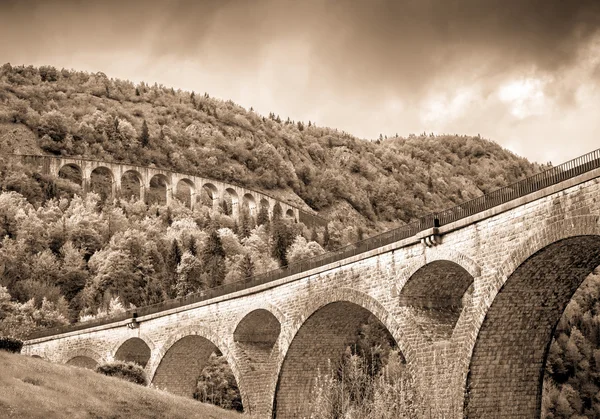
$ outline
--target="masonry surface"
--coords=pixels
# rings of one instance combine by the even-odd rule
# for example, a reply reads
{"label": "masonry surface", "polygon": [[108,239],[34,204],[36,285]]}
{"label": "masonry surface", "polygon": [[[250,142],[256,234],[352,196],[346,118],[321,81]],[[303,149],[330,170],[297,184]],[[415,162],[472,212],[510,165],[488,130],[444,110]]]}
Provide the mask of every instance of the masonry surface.
{"label": "masonry surface", "polygon": [[176,196],[192,209],[197,204],[204,190],[212,206],[216,208],[226,200],[231,206],[232,216],[237,217],[242,206],[246,206],[250,214],[256,216],[260,207],[265,207],[271,215],[275,206],[279,204],[283,215],[311,225],[324,225],[325,221],[319,217],[260,192],[219,181],[156,168],[75,158],[31,155],[13,155],[12,157],[36,168],[39,172],[58,177],[67,176],[67,172],[74,176],[84,192],[94,190],[95,184],[103,181],[108,184],[111,196],[129,199],[133,196],[137,199],[148,202],[149,194],[168,206]]}
{"label": "masonry surface", "polygon": [[130,329],[124,321],[25,342],[24,352],[54,361],[86,366],[113,359],[131,359],[143,363],[154,385],[190,397],[195,378],[213,351],[219,350],[228,360],[240,388],[245,409],[260,418],[299,418],[306,415],[305,404],[318,369],[326,367],[328,359],[337,359],[359,324],[372,314],[386,327],[401,349],[418,395],[425,401],[424,417],[469,418],[535,418],[540,416],[541,378],[552,331],[575,290],[600,262],[600,168],[440,228],[436,239],[427,246],[417,236],[331,264],[217,298],[138,318],[139,327]]}

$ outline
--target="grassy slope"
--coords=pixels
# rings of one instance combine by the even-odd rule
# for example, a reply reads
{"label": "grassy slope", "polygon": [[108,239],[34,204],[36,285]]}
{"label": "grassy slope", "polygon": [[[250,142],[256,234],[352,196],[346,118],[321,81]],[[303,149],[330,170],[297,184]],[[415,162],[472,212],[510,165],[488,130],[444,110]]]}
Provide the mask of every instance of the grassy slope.
{"label": "grassy slope", "polygon": [[227,419],[242,418],[241,414],[224,410],[188,399],[171,395],[165,392],[146,388],[114,378],[103,376],[92,371],[64,365],[53,364],[42,360],[0,351],[0,416],[4,418],[42,418],[46,419],[63,418],[77,419],[82,418],[115,418],[178,418]]}

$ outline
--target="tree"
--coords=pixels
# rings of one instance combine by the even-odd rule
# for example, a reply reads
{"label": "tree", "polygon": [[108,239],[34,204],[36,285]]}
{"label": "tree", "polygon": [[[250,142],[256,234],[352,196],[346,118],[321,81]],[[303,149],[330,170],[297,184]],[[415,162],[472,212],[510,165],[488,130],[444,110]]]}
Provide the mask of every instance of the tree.
{"label": "tree", "polygon": [[[149,139],[150,141],[148,126],[146,121],[144,118],[143,122],[140,137],[140,143],[142,147],[147,148],[149,145]],[[161,127],[161,131],[162,133],[162,129]]]}
{"label": "tree", "polygon": [[181,262],[183,253],[177,239],[173,239],[168,253],[166,259],[166,270],[167,270],[163,287],[164,292],[169,296],[174,297],[176,289],[175,287],[177,282],[178,275],[177,273],[178,267]]}
{"label": "tree", "polygon": [[198,252],[197,245],[197,240],[195,236],[193,234],[190,238],[189,245],[189,250],[190,252],[193,256],[197,256]]}
{"label": "tree", "polygon": [[290,230],[283,220],[279,219],[273,223],[272,228],[272,248],[271,253],[273,257],[277,260],[282,267],[288,265],[287,249],[292,239]]}
{"label": "tree", "polygon": [[40,138],[47,134],[54,142],[59,142],[64,140],[69,131],[69,122],[65,116],[59,111],[53,110],[46,113],[41,117],[39,126],[38,127],[38,135]]}
{"label": "tree", "polygon": [[327,224],[325,227],[325,229],[323,235],[323,246],[325,249],[329,249],[330,237],[328,226]]}
{"label": "tree", "polygon": [[226,274],[224,261],[225,257],[225,252],[223,248],[221,240],[217,231],[213,229],[210,233],[202,252],[201,257],[202,266],[207,279],[206,282],[209,288],[215,287],[221,285]]}
{"label": "tree", "polygon": [[268,207],[266,206],[260,205],[260,207],[257,216],[256,222],[257,226],[264,225],[268,223],[269,221],[269,216]]}
{"label": "tree", "polygon": [[248,207],[245,203],[240,210],[240,214],[239,221],[240,219],[239,233],[242,238],[250,237],[249,236],[254,226],[252,225],[254,224]]}
{"label": "tree", "polygon": [[224,356],[212,353],[206,365],[203,369],[197,383],[197,388],[194,394],[194,398],[203,402],[211,403],[226,409],[233,409],[241,412],[243,410],[241,396],[235,377]]}
{"label": "tree", "polygon": [[187,250],[183,255],[177,268],[176,297],[182,297],[199,291],[205,288],[205,284],[202,281],[202,265],[198,259]]}
{"label": "tree", "polygon": [[251,254],[246,253],[243,258],[241,262],[239,267],[242,278],[246,281],[249,281],[254,275],[254,268],[255,270],[254,263],[250,255]]}
{"label": "tree", "polygon": [[278,203],[276,203],[273,208],[272,220],[275,224],[276,221],[281,219],[283,215],[283,211],[281,205]]}
{"label": "tree", "polygon": [[299,235],[294,240],[290,246],[287,252],[287,260],[291,263],[316,256],[325,252],[324,250],[317,242],[313,241],[308,242],[303,236]]}

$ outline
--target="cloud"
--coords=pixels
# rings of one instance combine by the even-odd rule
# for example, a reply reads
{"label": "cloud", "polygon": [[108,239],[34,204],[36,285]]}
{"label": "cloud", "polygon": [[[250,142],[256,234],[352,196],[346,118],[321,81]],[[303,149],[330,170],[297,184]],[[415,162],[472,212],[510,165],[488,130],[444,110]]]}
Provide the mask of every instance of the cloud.
{"label": "cloud", "polygon": [[[520,144],[524,153],[534,158],[544,155],[537,131],[556,143],[572,123],[581,143],[593,148],[592,135],[585,133],[598,127],[591,113],[600,106],[600,97],[595,89],[600,79],[600,3],[596,0],[440,0],[346,0],[342,2],[318,0],[258,0],[146,1],[7,0],[0,2],[0,55],[15,64],[51,64],[62,67],[105,72],[110,76],[162,83],[232,99],[265,113],[274,112],[297,119],[311,119],[372,139],[381,133],[438,132],[479,133],[502,143]],[[572,148],[561,148],[566,156]]]}

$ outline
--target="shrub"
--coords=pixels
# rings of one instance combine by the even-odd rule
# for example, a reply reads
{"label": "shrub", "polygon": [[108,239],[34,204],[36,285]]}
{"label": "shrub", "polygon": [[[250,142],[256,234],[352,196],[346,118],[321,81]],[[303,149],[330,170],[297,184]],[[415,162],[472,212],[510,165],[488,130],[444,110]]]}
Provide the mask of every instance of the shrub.
{"label": "shrub", "polygon": [[145,386],[149,383],[143,368],[138,364],[131,362],[114,361],[116,362],[111,362],[100,365],[96,368],[96,372],[109,376],[117,377],[131,382]]}
{"label": "shrub", "polygon": [[23,345],[22,341],[18,339],[10,337],[0,337],[0,350],[3,350],[14,353],[20,353]]}

